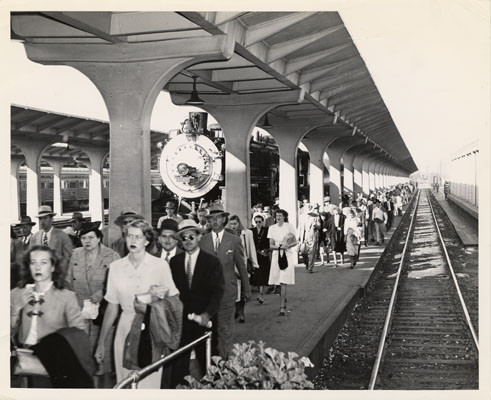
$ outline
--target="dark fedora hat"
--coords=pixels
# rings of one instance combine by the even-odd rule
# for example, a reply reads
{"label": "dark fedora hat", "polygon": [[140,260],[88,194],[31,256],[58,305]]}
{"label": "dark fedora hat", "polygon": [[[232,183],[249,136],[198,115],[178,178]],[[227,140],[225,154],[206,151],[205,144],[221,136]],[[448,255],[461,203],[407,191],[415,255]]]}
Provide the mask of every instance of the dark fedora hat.
{"label": "dark fedora hat", "polygon": [[75,212],[71,214],[73,215],[72,216],[69,222],[80,221],[82,221],[84,218],[82,213],[80,212]]}
{"label": "dark fedora hat", "polygon": [[19,223],[15,225],[17,226],[28,225],[32,226],[36,225],[36,222],[32,222],[31,217],[29,216],[22,216]]}
{"label": "dark fedora hat", "polygon": [[158,230],[159,235],[162,231],[167,230],[173,231],[176,232],[178,231],[178,226],[179,226],[178,222],[173,219],[170,218],[163,220],[159,229]]}
{"label": "dark fedora hat", "polygon": [[96,221],[92,222],[84,222],[81,227],[80,230],[80,236],[82,236],[88,233],[89,232],[99,230],[100,224],[101,226],[101,221]]}

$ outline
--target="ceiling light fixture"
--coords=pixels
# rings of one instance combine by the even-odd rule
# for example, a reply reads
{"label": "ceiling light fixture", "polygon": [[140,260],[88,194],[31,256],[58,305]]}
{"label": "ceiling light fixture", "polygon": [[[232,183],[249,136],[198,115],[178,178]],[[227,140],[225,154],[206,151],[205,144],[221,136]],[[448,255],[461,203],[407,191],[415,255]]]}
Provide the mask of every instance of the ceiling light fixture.
{"label": "ceiling light fixture", "polygon": [[266,112],[264,120],[262,124],[261,126],[260,124],[260,127],[265,128],[270,128],[274,127],[270,124],[268,117],[268,115]]}
{"label": "ceiling light fixture", "polygon": [[204,100],[203,100],[200,98],[196,89],[196,82],[197,78],[195,77],[193,77],[193,89],[191,95],[191,97],[184,103],[187,105],[192,105],[197,106],[195,105],[200,105],[204,104]]}

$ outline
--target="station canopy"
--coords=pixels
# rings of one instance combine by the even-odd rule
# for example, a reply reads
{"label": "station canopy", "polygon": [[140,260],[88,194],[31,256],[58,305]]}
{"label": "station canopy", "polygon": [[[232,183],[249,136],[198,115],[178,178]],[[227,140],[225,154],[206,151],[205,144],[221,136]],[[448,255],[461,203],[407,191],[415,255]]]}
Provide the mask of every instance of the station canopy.
{"label": "station canopy", "polygon": [[374,151],[410,174],[417,168],[367,68],[339,14],[335,12],[28,12],[13,12],[11,18],[12,38],[29,43],[50,44],[106,44],[110,46],[121,44],[138,44],[226,34],[235,39],[234,52],[230,60],[197,64],[177,73],[162,89],[174,95],[190,95],[193,87],[193,78],[197,78],[197,90],[200,96],[254,94],[301,90],[304,99],[298,104],[280,106],[268,113],[269,122],[274,126],[275,119],[297,121],[332,116],[330,124],[338,129],[344,129],[356,142],[373,145]]}

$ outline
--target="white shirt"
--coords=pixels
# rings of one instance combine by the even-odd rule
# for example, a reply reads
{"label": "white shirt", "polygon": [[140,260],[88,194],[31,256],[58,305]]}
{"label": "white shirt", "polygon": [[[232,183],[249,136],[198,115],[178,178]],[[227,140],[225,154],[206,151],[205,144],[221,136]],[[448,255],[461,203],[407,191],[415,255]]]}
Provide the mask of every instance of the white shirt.
{"label": "white shirt", "polygon": [[33,235],[31,232],[29,235],[24,237],[22,241],[23,241],[23,244],[25,244],[29,243]]}
{"label": "white shirt", "polygon": [[47,236],[47,239],[48,243],[49,243],[51,235],[52,229],[53,231],[53,226],[51,226],[50,230],[47,232],[43,230],[43,233],[41,238],[42,240],[41,244],[42,243],[43,243],[44,238],[44,234],[48,235]]}
{"label": "white shirt", "polygon": [[189,258],[191,258],[191,276],[194,276],[194,272],[196,264],[197,259],[200,252],[199,246],[196,251],[192,254],[190,254],[187,252],[186,251],[185,258],[185,271],[187,274],[187,267]]}
{"label": "white shirt", "polygon": [[[217,233],[212,231],[213,244],[213,248],[215,249],[217,245],[216,241],[217,239]],[[220,244],[223,238],[224,229],[222,229],[218,234],[219,242]]]}
{"label": "white shirt", "polygon": [[176,253],[177,247],[175,247],[169,252],[162,248],[162,252],[160,258],[165,260],[166,256],[167,258],[167,253],[169,253],[169,260],[176,255]]}

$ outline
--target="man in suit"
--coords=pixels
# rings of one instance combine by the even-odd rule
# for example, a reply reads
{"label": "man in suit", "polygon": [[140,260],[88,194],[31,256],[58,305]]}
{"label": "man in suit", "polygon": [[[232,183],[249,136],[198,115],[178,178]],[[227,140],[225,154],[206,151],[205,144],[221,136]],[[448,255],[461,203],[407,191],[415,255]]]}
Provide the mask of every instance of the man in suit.
{"label": "man in suit", "polygon": [[[174,235],[175,239],[181,241],[184,251],[170,259],[170,266],[174,282],[180,293],[180,298],[183,304],[183,323],[180,347],[190,343],[204,334],[210,321],[213,321],[213,328],[216,328],[216,317],[224,291],[225,286],[222,267],[219,258],[200,249],[199,244],[203,230],[194,220],[184,220],[179,224],[179,228]],[[186,353],[176,359],[171,365],[171,388],[182,382],[184,377],[190,373],[190,359],[192,364],[197,364],[193,361],[195,355],[201,371],[191,370],[192,376],[203,374],[206,367],[205,360],[205,345],[196,346],[195,351]],[[188,318],[193,315],[194,319]],[[165,388],[164,381],[162,387]]]}
{"label": "man in suit", "polygon": [[178,223],[174,220],[168,219],[163,221],[159,229],[157,230],[158,234],[158,247],[157,251],[154,255],[163,259],[168,263],[170,263],[170,261],[174,256],[183,252],[183,250],[177,246],[178,240],[174,236],[178,230]]}
{"label": "man in suit", "polygon": [[37,245],[46,245],[54,250],[60,262],[60,266],[63,273],[63,279],[66,275],[73,248],[72,243],[68,235],[61,230],[53,227],[53,217],[57,214],[52,212],[51,206],[43,205],[39,207],[39,214],[35,217],[39,218],[40,228],[41,228],[38,232],[34,234],[30,242],[30,247]]}
{"label": "man in suit", "polygon": [[393,223],[394,211],[395,206],[390,193],[388,193],[386,199],[387,200],[383,203],[383,207],[385,208],[388,217],[386,225],[386,229],[388,232],[391,228]]}
{"label": "man in suit", "polygon": [[67,233],[72,241],[72,244],[74,248],[81,247],[83,247],[82,246],[80,238],[80,231],[82,224],[84,220],[83,214],[80,212],[74,212],[71,219],[70,220],[71,225],[69,228],[65,229],[65,233]]}
{"label": "man in suit", "polygon": [[20,227],[22,233],[22,237],[18,238],[15,244],[16,253],[15,254],[15,260],[18,265],[22,264],[23,257],[26,251],[28,250],[33,236],[32,231],[32,227],[36,225],[36,223],[32,221],[29,216],[22,216],[20,222],[20,223],[15,226]]}
{"label": "man in suit", "polygon": [[[247,302],[250,298],[251,292],[247,271],[245,254],[241,239],[225,230],[229,213],[225,212],[220,204],[213,204],[209,209],[208,217],[212,231],[204,235],[200,242],[200,248],[206,252],[215,255],[220,259],[223,270],[223,274],[225,282],[225,291],[218,311],[217,324],[218,354],[224,359],[228,357],[228,354],[233,344],[233,340],[235,317],[235,302],[238,297],[237,278],[241,281],[242,298]],[[235,270],[237,270],[239,277],[237,277]]]}

